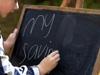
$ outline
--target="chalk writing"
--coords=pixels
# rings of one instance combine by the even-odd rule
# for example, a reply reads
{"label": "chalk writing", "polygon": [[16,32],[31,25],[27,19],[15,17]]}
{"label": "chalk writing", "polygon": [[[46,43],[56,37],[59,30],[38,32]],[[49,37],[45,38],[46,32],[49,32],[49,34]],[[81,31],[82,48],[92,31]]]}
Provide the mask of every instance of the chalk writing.
{"label": "chalk writing", "polygon": [[43,31],[44,29],[49,27],[48,32],[46,32],[44,36],[42,37],[47,38],[50,32],[55,18],[55,14],[53,14],[49,22],[47,24],[47,21],[48,15],[43,16],[45,15],[38,15],[36,18],[36,20],[34,17],[29,20],[25,26],[24,30],[23,31],[23,37],[25,34],[25,32],[27,28],[30,24],[31,23],[32,23],[31,27],[32,26],[30,30],[29,34],[32,34],[32,32],[35,27],[35,26],[39,19],[41,19],[41,26],[40,30]]}
{"label": "chalk writing", "polygon": [[25,42],[24,45],[22,48],[23,48],[24,56],[23,60],[18,64],[22,64],[25,60],[26,58],[26,51],[25,53],[26,46],[28,46],[27,42],[26,44]]}
{"label": "chalk writing", "polygon": [[[41,56],[45,57],[53,51],[54,49],[49,47],[46,43],[45,45],[39,44],[41,45],[37,44],[33,44],[31,47],[28,43],[24,43],[23,46],[22,50],[23,49],[24,56],[23,60],[18,64],[22,64],[26,59],[27,58],[29,60],[33,59],[37,59],[41,57]],[[27,51],[28,47],[29,49],[27,53]],[[51,43],[51,42],[50,41],[50,43]]]}
{"label": "chalk writing", "polygon": [[[48,15],[37,15],[36,19],[35,17],[30,18],[28,22],[27,22],[23,31],[22,36],[25,37],[25,33],[27,32],[28,26],[30,26],[29,35],[32,35],[32,33],[34,29],[38,23],[38,21],[41,25],[40,26],[40,31],[44,33],[45,34],[41,37],[44,37],[45,40],[49,35],[51,31],[53,23],[54,23],[55,15],[56,14],[52,14],[52,16]],[[30,43],[24,42],[22,46],[22,49],[24,54],[24,58],[23,59],[19,64],[22,64],[26,59],[27,58],[29,60],[33,59],[37,59],[41,57],[41,56],[45,56],[44,57],[51,53],[54,49],[49,47],[48,44],[45,43],[45,45],[37,43],[33,43],[33,45],[28,44]],[[47,40],[49,41],[49,45],[50,44],[53,42],[51,40]],[[47,29],[47,31],[45,32],[42,31],[44,30]],[[40,40],[35,40],[38,41]],[[28,53],[27,51],[28,48]]]}

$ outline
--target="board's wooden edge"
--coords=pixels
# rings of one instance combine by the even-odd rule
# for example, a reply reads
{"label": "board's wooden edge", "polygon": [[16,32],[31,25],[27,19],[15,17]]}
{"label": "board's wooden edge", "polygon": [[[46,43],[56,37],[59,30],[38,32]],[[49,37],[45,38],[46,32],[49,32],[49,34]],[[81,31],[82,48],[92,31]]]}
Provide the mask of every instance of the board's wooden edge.
{"label": "board's wooden edge", "polygon": [[96,62],[95,62],[93,70],[92,75],[99,75],[100,71],[100,47],[97,55]]}
{"label": "board's wooden edge", "polygon": [[[93,9],[89,9],[79,8],[78,9],[74,8],[64,7],[63,8],[55,6],[50,6],[36,5],[24,5],[22,11],[19,21],[17,25],[17,28],[20,29],[21,23],[23,19],[24,14],[26,9],[39,9],[52,10],[57,11],[68,12],[77,13],[90,14],[100,15],[100,10]],[[97,75],[98,72],[97,67],[98,66],[99,68],[100,65],[97,64],[100,64],[98,60],[97,58],[97,60],[94,67],[92,75]],[[10,57],[12,55],[13,51],[13,49],[10,54]],[[99,58],[100,58],[100,54],[96,57]],[[100,50],[99,51],[100,53]]]}
{"label": "board's wooden edge", "polygon": [[[23,8],[21,14],[16,28],[18,29],[18,33],[19,33],[20,28],[23,18],[26,8]],[[10,52],[9,56],[11,57],[13,52],[13,48]],[[18,34],[17,34],[16,39],[18,35]]]}
{"label": "board's wooden edge", "polygon": [[78,13],[91,14],[95,14],[100,15],[100,10],[92,9],[79,8],[75,9],[77,8],[64,7],[63,8],[56,6],[50,6],[36,5],[24,5],[24,8],[27,9],[42,9],[51,10],[58,11],[67,12]]}

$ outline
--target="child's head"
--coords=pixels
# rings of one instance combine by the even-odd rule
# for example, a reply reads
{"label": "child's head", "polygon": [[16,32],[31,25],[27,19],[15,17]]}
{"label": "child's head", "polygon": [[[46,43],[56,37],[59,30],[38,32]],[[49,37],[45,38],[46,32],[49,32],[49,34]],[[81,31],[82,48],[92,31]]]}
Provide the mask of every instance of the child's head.
{"label": "child's head", "polygon": [[15,11],[14,10],[18,9],[19,8],[18,3],[18,1],[16,0],[0,0],[0,16],[5,17],[10,13]]}

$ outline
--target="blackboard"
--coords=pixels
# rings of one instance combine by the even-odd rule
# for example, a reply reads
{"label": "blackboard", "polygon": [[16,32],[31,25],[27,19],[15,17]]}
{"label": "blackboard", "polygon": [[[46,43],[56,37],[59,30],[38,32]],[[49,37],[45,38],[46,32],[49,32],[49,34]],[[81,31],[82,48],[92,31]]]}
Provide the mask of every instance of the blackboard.
{"label": "blackboard", "polygon": [[92,10],[68,8],[64,8],[45,6],[25,6],[22,13],[18,26],[19,28],[19,33],[15,44],[14,49],[12,53],[11,59],[10,59],[13,65],[19,65],[17,66],[24,65],[28,65],[26,66],[32,65],[36,65],[46,56],[53,51],[58,49],[60,53],[61,59],[58,65],[49,75],[91,75],[93,70],[94,63],[95,63],[99,47],[100,47],[100,11],[98,10]]}

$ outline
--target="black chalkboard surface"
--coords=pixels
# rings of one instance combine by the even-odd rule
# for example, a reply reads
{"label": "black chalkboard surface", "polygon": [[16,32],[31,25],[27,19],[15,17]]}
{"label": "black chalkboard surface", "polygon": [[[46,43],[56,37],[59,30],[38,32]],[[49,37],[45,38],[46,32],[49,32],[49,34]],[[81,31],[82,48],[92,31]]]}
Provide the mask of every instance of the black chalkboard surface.
{"label": "black chalkboard surface", "polygon": [[23,10],[19,24],[19,32],[11,58],[12,59],[10,59],[13,64],[13,65],[17,65],[19,66],[24,64],[25,65],[35,65],[39,63],[43,58],[53,51],[58,49],[60,53],[61,59],[58,65],[49,75],[91,75],[93,70],[94,63],[95,63],[98,51],[98,49],[100,46],[100,11],[92,10],[84,10],[80,9],[64,8],[62,9],[58,7],[36,6],[25,6]]}

